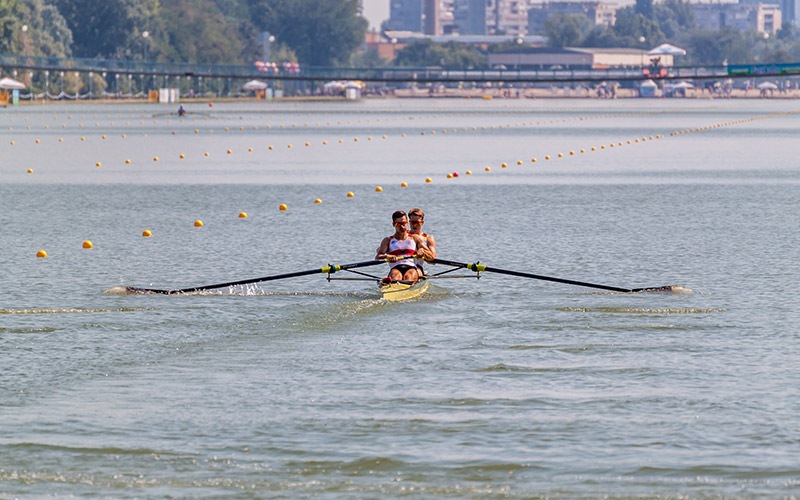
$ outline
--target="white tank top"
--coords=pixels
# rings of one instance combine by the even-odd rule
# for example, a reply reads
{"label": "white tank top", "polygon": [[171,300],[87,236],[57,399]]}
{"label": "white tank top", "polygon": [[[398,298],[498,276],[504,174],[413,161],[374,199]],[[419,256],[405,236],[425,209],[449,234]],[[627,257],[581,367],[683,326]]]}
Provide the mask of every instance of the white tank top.
{"label": "white tank top", "polygon": [[[416,243],[413,238],[410,237],[403,240],[398,240],[393,237],[390,240],[388,247],[388,253],[392,255],[399,256],[414,255],[416,251]],[[390,269],[399,265],[414,266],[414,259],[405,259],[396,262],[390,263]]]}

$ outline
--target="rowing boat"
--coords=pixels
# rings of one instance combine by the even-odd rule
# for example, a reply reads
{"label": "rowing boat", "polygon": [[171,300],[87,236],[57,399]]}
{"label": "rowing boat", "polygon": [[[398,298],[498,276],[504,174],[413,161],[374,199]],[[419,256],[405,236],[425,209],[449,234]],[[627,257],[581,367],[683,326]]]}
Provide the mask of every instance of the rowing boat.
{"label": "rowing boat", "polygon": [[[496,268],[483,265],[477,262],[469,263],[438,259],[431,259],[430,263],[448,266],[450,268],[425,277],[415,282],[401,281],[388,281],[384,278],[362,272],[355,269],[374,266],[388,262],[387,258],[374,260],[340,265],[330,265],[320,268],[202,286],[176,289],[157,289],[133,287],[114,287],[106,293],[143,294],[179,294],[194,293],[214,289],[246,285],[256,283],[304,276],[320,273],[327,274],[327,280],[364,280],[377,281],[383,298],[392,301],[402,301],[418,297],[428,290],[429,280],[437,278],[480,278],[482,272],[488,272],[599,289],[611,292],[628,293],[651,292],[662,292],[679,294],[692,293],[691,289],[676,285],[636,288],[628,288],[584,282],[568,279],[545,276],[524,272]],[[332,275],[343,270],[363,277],[357,278],[339,278]],[[461,269],[466,269],[476,273],[468,276],[448,274]],[[402,258],[414,258],[412,255]]]}
{"label": "rowing boat", "polygon": [[425,277],[415,282],[395,281],[387,282],[379,281],[379,286],[382,298],[392,301],[400,301],[412,299],[421,295],[427,291],[429,287],[429,281]]}

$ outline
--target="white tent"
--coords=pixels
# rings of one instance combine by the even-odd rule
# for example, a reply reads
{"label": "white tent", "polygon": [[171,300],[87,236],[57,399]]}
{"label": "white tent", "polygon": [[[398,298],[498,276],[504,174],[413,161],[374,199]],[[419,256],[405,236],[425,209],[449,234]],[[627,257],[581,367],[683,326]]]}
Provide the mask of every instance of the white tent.
{"label": "white tent", "polygon": [[675,56],[680,55],[685,55],[687,54],[686,50],[680,48],[673,45],[666,43],[664,43],[646,53],[649,55],[671,55]]}
{"label": "white tent", "polygon": [[760,89],[772,90],[776,90],[779,88],[778,85],[772,82],[768,81],[764,81],[764,82],[758,84],[756,87]]}
{"label": "white tent", "polygon": [[262,81],[258,80],[251,80],[244,84],[243,88],[247,90],[263,90],[268,88],[268,84]]}
{"label": "white tent", "polygon": [[0,89],[17,90],[23,90],[27,87],[23,83],[8,77],[3,77],[5,78],[0,79]]}
{"label": "white tent", "polygon": [[[670,85],[669,86],[673,89],[684,89],[695,88],[695,86],[691,83],[687,81],[680,81],[680,82]],[[665,88],[669,85],[665,84]]]}

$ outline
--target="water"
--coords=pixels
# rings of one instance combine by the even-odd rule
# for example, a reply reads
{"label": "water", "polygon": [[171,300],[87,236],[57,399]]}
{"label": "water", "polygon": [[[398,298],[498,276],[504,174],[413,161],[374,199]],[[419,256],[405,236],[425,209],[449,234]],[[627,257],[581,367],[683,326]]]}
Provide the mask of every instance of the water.
{"label": "water", "polygon": [[[189,498],[499,498],[794,498],[799,496],[798,283],[800,171],[796,158],[798,115],[794,101],[385,101],[351,103],[190,104],[184,121],[165,115],[172,107],[87,105],[8,108],[0,116],[0,283],[0,497]],[[188,287],[368,260],[390,228],[391,211],[421,206],[442,258],[620,287],[683,285],[694,294],[623,294],[486,273],[480,279],[440,280],[420,300],[393,304],[380,300],[371,281],[326,281],[324,274],[187,296],[112,295],[103,291],[116,286]]]}

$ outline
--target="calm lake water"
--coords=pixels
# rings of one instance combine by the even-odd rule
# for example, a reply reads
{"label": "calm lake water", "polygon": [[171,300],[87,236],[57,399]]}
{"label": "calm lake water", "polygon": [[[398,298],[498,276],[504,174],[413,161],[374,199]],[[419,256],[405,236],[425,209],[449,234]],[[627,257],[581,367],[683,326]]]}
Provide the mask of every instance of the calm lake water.
{"label": "calm lake water", "polygon": [[[578,498],[797,498],[800,494],[800,265],[799,102],[764,100],[373,100],[364,102],[191,104],[183,121],[172,115],[174,105],[54,105],[0,109],[0,498]],[[435,235],[440,258],[627,288],[681,284],[692,294],[619,294],[557,283],[485,273],[479,279],[438,280],[421,299],[399,304],[382,301],[371,281],[326,281],[323,274],[183,296],[108,294],[116,286],[188,287],[370,260],[381,238],[391,233],[391,211],[423,207],[428,232]],[[381,276],[385,267],[362,269]]]}

